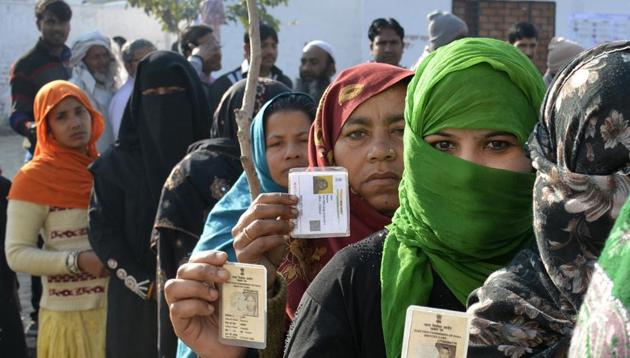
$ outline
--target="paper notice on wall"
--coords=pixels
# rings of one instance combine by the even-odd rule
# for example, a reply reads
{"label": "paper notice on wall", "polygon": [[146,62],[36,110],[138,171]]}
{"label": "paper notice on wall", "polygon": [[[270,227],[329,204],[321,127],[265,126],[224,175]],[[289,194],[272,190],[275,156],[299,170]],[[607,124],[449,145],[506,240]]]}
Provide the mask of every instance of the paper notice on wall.
{"label": "paper notice on wall", "polygon": [[569,38],[587,48],[590,48],[603,43],[613,41],[630,39],[630,14],[611,14],[589,13],[575,13],[571,16],[570,25],[571,34]]}

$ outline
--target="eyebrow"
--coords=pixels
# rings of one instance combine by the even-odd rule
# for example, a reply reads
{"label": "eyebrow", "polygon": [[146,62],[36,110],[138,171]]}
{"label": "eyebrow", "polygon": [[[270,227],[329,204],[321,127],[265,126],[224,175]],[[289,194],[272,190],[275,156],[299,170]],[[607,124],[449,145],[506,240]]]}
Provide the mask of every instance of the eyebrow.
{"label": "eyebrow", "polygon": [[[373,121],[371,119],[364,117],[356,117],[352,118],[352,117],[348,119],[344,125],[371,125]],[[386,117],[386,120],[387,124],[390,124],[402,121],[404,121],[404,114],[400,113],[395,113],[397,114],[391,114]]]}
{"label": "eyebrow", "polygon": [[485,135],[486,138],[497,136],[508,136],[517,137],[512,133],[504,131],[494,131]]}
{"label": "eyebrow", "polygon": [[[268,138],[266,139],[280,138],[284,138],[284,135],[276,134],[272,133],[266,137]],[[308,135],[309,131],[310,130],[307,130],[297,133],[297,136]]]}
{"label": "eyebrow", "polygon": [[[495,131],[488,133],[483,137],[488,138],[498,136],[510,136],[515,137],[515,135],[509,132],[503,131]],[[437,135],[446,137],[451,138],[456,137],[456,136],[446,132],[440,131],[439,131],[431,135]]]}

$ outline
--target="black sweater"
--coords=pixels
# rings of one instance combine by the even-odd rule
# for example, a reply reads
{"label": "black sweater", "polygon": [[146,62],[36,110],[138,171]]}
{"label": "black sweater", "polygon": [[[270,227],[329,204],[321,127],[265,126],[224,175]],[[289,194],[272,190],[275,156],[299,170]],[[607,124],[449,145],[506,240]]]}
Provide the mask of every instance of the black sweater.
{"label": "black sweater", "polygon": [[[382,328],[380,271],[384,241],[388,230],[382,230],[356,244],[346,247],[333,257],[308,288],[304,295],[287,339],[284,357],[386,357]],[[433,272],[434,284],[427,306],[437,308],[465,311],[465,307],[457,300],[438,275]],[[407,306],[400,309],[406,310]]]}

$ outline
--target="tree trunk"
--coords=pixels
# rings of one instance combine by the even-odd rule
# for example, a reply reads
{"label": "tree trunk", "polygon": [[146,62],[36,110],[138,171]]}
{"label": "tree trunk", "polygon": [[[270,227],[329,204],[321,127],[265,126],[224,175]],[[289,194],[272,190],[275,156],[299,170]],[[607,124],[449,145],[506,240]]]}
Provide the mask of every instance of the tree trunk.
{"label": "tree trunk", "polygon": [[258,14],[256,0],[247,0],[247,5],[249,21],[250,54],[249,65],[249,69],[242,106],[240,109],[235,110],[236,120],[238,127],[237,135],[241,151],[241,162],[247,178],[252,198],[253,201],[260,194],[260,183],[257,176],[252,158],[250,127],[252,120],[258,79],[260,70],[261,56],[260,31]]}

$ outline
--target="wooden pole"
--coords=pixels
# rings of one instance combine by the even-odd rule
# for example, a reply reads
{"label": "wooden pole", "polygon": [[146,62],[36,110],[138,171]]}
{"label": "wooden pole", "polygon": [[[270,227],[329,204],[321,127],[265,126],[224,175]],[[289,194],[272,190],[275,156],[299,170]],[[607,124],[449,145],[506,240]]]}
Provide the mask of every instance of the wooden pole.
{"label": "wooden pole", "polygon": [[238,128],[237,135],[241,151],[241,155],[240,159],[248,181],[251,194],[253,200],[260,194],[260,183],[256,173],[252,158],[250,128],[252,120],[258,79],[260,70],[261,58],[260,28],[256,0],[246,0],[247,4],[249,23],[250,54],[249,63],[249,68],[242,106],[240,109],[235,110],[235,117]]}

